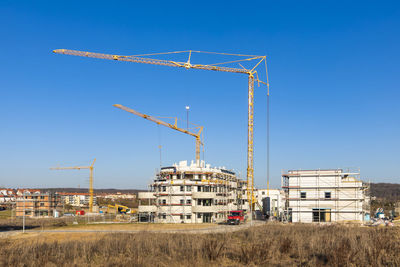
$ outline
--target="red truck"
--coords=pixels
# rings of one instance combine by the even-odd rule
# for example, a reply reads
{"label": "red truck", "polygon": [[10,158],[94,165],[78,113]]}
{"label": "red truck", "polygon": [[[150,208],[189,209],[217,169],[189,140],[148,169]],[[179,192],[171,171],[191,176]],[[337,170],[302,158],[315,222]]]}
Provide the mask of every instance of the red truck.
{"label": "red truck", "polygon": [[85,215],[85,211],[83,210],[77,210],[76,213],[76,215]]}
{"label": "red truck", "polygon": [[243,210],[233,210],[235,211],[230,211],[227,222],[229,224],[238,225],[245,222],[246,220],[245,215]]}

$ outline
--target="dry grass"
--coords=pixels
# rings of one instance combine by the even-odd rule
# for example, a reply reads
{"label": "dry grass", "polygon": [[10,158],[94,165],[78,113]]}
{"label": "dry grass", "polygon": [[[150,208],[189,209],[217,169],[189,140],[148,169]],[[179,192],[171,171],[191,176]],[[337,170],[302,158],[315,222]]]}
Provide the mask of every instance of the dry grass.
{"label": "dry grass", "polygon": [[111,231],[116,230],[116,231],[120,230],[133,231],[146,231],[169,230],[174,230],[197,229],[202,229],[206,228],[215,227],[215,224],[166,224],[144,223],[116,223],[114,224],[85,224],[71,225],[60,227],[54,227],[54,229],[61,230],[107,230]]}
{"label": "dry grass", "polygon": [[11,212],[13,211],[9,210],[2,210],[4,211],[0,211],[0,220],[4,220],[12,218],[11,217]]}
{"label": "dry grass", "polygon": [[285,225],[269,224],[233,233],[207,234],[173,234],[144,232],[136,234],[83,234],[81,240],[76,234],[70,237],[45,239],[39,236],[33,236],[28,239],[6,239],[0,240],[0,265],[5,266],[246,266],[400,266],[400,228],[376,228],[337,226]]}
{"label": "dry grass", "polygon": [[[86,217],[57,218],[40,218],[34,219],[30,218],[26,218],[26,230],[50,230],[54,229],[61,230],[107,230],[112,231],[116,230],[137,231],[146,231],[169,230],[199,229],[214,227],[216,226],[213,224],[166,224],[144,223],[103,223],[102,218],[90,218],[88,223]],[[22,228],[22,218],[14,219],[0,220],[0,231],[21,230]],[[94,220],[100,223],[93,223]],[[72,224],[76,221],[79,224]]]}
{"label": "dry grass", "polygon": [[[72,220],[67,221],[67,220],[60,218],[44,218],[38,219],[26,218],[26,229],[33,229],[42,228],[42,229],[58,227],[65,226],[72,223]],[[22,222],[22,218],[14,219],[16,218],[12,219],[8,219],[0,220],[0,231],[21,230],[22,228],[23,223]]]}

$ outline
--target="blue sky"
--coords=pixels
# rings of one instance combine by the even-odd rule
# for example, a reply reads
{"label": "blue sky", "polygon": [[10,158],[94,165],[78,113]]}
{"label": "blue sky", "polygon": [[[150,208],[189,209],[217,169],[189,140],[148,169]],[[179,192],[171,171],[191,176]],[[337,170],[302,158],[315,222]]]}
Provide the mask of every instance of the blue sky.
{"label": "blue sky", "polygon": [[[400,134],[399,78],[400,10],[396,1],[261,1],[246,5],[242,2],[202,1],[197,3],[166,1],[73,1],[65,2],[43,1],[0,1],[0,123],[0,186],[26,187],[87,187],[88,171],[49,171],[49,167],[56,165],[87,164],[96,156],[95,188],[145,188],[159,165],[159,135],[163,149],[163,164],[169,165],[180,160],[194,159],[194,142],[192,138],[166,128],[159,128],[149,122],[112,107],[116,102],[152,115],[186,117],[185,106],[190,105],[190,120],[205,127],[206,161],[215,166],[222,166],[239,171],[245,178],[246,160],[247,108],[247,81],[245,76],[224,73],[190,70],[83,58],[52,54],[52,49],[63,48],[126,55],[191,49],[195,50],[268,55],[271,90],[271,185],[279,187],[281,170],[299,169],[353,167],[360,168],[363,179],[378,182],[399,182],[398,167],[400,143],[398,138]],[[255,180],[258,187],[266,187],[266,90],[256,87],[255,104]]]}

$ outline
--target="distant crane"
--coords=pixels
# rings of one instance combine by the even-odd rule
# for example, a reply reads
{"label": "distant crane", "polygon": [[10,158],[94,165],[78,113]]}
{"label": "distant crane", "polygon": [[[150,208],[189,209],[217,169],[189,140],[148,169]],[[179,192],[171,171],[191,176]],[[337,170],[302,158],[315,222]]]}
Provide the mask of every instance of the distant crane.
{"label": "distant crane", "polygon": [[90,197],[89,200],[89,211],[92,212],[93,210],[93,172],[94,164],[96,161],[96,159],[95,158],[90,166],[82,166],[64,167],[53,167],[49,169],[54,170],[64,170],[71,169],[76,170],[85,169],[89,169],[90,171],[89,190]]}
{"label": "distant crane", "polygon": [[173,124],[165,122],[155,117],[148,115],[144,114],[119,104],[114,104],[113,106],[133,114],[138,116],[156,123],[159,125],[162,125],[175,130],[192,136],[195,137],[196,141],[195,157],[197,166],[199,166],[200,162],[200,147],[202,144],[201,139],[201,135],[203,131],[203,127],[201,126],[197,126],[193,128],[198,129],[198,131],[197,132],[193,132],[189,131],[189,129],[186,130],[178,127],[177,124],[177,118],[173,118],[175,119],[175,123]]}
{"label": "distant crane", "polygon": [[[265,84],[267,87],[267,97],[269,102],[269,84],[267,68],[266,56],[247,55],[196,51],[192,50],[150,54],[136,55],[127,56],[98,53],[64,49],[55,49],[54,53],[102,59],[148,64],[176,67],[188,69],[197,69],[244,74],[248,76],[248,125],[247,154],[247,197],[251,210],[254,210],[256,200],[254,194],[254,132],[254,82]],[[191,58],[193,53],[200,53],[240,57],[241,59],[224,62],[208,64],[191,64]],[[167,54],[178,54],[181,53],[188,53],[188,58],[186,62],[182,62],[171,60],[165,60],[150,58],[146,58],[143,56],[149,56]],[[263,61],[265,65],[266,77],[265,82],[259,79],[257,69]],[[256,62],[250,68],[246,68],[239,62]],[[241,68],[228,67],[228,64],[238,63]],[[269,189],[269,171],[268,169],[267,180]],[[267,166],[269,167],[269,154]],[[268,154],[269,152],[269,144],[268,146]],[[269,143],[269,138],[267,142]]]}

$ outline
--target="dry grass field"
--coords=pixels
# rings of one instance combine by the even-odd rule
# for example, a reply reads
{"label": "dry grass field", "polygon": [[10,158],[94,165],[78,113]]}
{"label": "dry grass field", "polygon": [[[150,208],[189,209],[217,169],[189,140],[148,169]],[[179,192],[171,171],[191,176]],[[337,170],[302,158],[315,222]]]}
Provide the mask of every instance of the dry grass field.
{"label": "dry grass field", "polygon": [[7,266],[400,266],[400,229],[396,227],[376,228],[340,226],[290,225],[268,224],[230,233],[200,234],[151,233],[146,231],[134,234],[123,233],[109,234],[85,233],[39,233],[0,239],[0,266]]}

